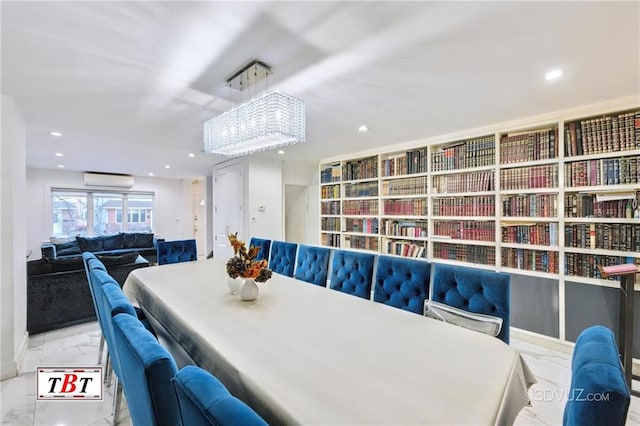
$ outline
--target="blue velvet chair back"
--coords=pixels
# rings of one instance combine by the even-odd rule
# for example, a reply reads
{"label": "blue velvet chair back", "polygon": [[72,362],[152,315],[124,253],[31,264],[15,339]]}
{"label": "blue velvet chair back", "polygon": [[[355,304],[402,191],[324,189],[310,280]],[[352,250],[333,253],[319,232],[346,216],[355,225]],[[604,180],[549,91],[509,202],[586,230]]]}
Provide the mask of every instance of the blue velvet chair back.
{"label": "blue velvet chair back", "polygon": [[183,425],[196,426],[233,426],[237,425],[250,426],[262,426],[267,424],[264,420],[242,401],[232,396],[221,382],[207,371],[195,366],[184,366],[172,380],[178,399],[180,413]]}
{"label": "blue velvet chair back", "polygon": [[497,337],[509,344],[510,310],[510,278],[508,274],[443,264],[434,264],[433,289],[431,299],[437,302],[443,303],[470,312],[489,315],[502,318],[502,329]]}
{"label": "blue velvet chair back", "polygon": [[85,271],[87,276],[87,280],[95,310],[98,321],[100,326],[102,327],[102,321],[100,316],[101,312],[97,305],[96,301],[95,286],[92,282],[93,278],[91,271],[95,269],[100,269],[106,273],[106,269],[102,263],[97,259],[93,253],[89,252],[83,252],[82,255]]}
{"label": "blue velvet chair back", "polygon": [[269,260],[271,240],[266,239],[262,239],[253,237],[250,241],[248,249],[252,246],[261,247],[261,249],[256,256],[256,260]]}
{"label": "blue velvet chair back", "polygon": [[375,255],[371,254],[340,250],[336,250],[333,257],[330,286],[333,289],[367,299],[371,298],[371,290],[373,270]]}
{"label": "blue velvet chair back", "polygon": [[112,364],[117,377],[122,381],[122,366],[118,355],[114,336],[113,317],[119,314],[126,314],[137,320],[136,313],[133,307],[118,285],[111,283],[107,283],[97,288],[97,295],[101,298],[103,309],[102,317],[104,322],[104,336],[107,343]]}
{"label": "blue velvet chair back", "polygon": [[579,335],[573,352],[571,386],[563,417],[563,425],[568,426],[588,425],[593,426],[621,426],[625,424],[630,401],[630,394],[624,376],[614,335],[608,328],[601,326],[593,326],[585,330]]}
{"label": "blue velvet chair back", "polygon": [[157,261],[159,265],[193,261],[197,261],[197,248],[195,239],[190,239],[186,240],[166,241],[158,241],[157,246]]}
{"label": "blue velvet chair back", "polygon": [[160,345],[154,337],[135,317],[121,313],[113,318],[113,323],[116,346],[123,370],[123,375],[121,379],[127,402],[132,424],[153,426],[160,425],[174,426],[182,424],[180,417],[177,399],[171,380],[177,372],[177,367],[172,357],[165,348]]}
{"label": "blue velvet chair back", "polygon": [[297,249],[297,244],[278,241],[273,241],[270,250],[271,252],[270,257],[269,268],[274,272],[291,277],[293,276]]}
{"label": "blue velvet chair back", "polygon": [[295,278],[303,281],[325,287],[327,281],[330,250],[328,248],[300,245],[298,252],[296,263],[296,267],[294,275]]}
{"label": "blue velvet chair back", "polygon": [[378,261],[374,291],[374,301],[392,306],[422,315],[424,308],[424,302],[429,294],[431,266],[429,262],[388,256],[379,256]]}

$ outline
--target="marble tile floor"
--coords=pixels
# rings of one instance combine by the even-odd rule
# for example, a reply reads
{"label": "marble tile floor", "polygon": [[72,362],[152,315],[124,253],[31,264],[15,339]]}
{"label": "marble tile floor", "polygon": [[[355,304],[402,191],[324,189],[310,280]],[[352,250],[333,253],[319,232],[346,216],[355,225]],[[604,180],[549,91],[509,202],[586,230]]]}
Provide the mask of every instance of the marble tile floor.
{"label": "marble tile floor", "polygon": [[[96,364],[100,332],[97,323],[93,322],[33,336],[30,340],[28,351],[23,365],[18,377],[0,382],[0,408],[2,425],[23,426],[31,425],[46,426],[106,426],[112,423],[111,411],[114,386],[105,388],[103,402],[90,402],[70,401],[58,402],[36,401],[35,375],[37,366],[92,366]],[[523,341],[512,341],[512,346],[520,352],[538,380],[528,393],[532,405],[523,409],[516,420],[514,425],[561,425],[564,406],[570,381],[570,355],[554,351]],[[633,397],[627,419],[627,425],[640,426],[640,398]],[[125,402],[118,421],[120,425],[131,426]],[[634,381],[634,389],[640,389],[640,383]]]}

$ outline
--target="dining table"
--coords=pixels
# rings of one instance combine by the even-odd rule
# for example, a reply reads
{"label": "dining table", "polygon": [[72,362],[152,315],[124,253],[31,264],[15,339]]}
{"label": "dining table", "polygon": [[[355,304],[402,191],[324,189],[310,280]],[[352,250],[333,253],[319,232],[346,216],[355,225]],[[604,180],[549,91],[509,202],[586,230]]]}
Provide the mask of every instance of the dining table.
{"label": "dining table", "polygon": [[212,259],[157,266],[132,271],[124,284],[125,293],[188,354],[195,364],[215,375],[232,393],[250,406],[270,424],[277,425],[511,425],[522,408],[528,404],[527,390],[536,380],[518,351],[496,338],[384,304],[274,273],[267,282],[259,283],[259,295],[255,301],[244,301],[228,289],[225,259]]}

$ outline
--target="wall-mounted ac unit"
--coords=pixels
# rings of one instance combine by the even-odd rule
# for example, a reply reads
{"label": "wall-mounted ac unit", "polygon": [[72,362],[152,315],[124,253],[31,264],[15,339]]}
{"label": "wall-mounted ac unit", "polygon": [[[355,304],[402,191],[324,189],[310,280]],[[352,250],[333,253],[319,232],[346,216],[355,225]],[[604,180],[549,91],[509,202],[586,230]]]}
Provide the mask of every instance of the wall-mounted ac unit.
{"label": "wall-mounted ac unit", "polygon": [[86,172],[84,175],[84,184],[90,186],[124,187],[131,188],[134,184],[134,180],[133,176],[129,175],[117,174],[111,174],[97,173]]}

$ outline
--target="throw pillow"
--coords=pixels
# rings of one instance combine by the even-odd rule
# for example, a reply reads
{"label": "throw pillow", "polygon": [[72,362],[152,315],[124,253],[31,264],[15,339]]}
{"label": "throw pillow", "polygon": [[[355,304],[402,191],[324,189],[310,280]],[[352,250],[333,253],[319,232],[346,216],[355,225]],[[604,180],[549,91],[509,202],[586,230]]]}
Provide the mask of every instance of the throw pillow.
{"label": "throw pillow", "polygon": [[153,247],[153,240],[154,234],[152,233],[136,233],[135,236],[136,246],[134,247],[139,248],[144,248]]}
{"label": "throw pillow", "polygon": [[63,256],[81,254],[81,251],[78,244],[76,240],[58,244],[54,244],[56,249],[56,256]]}
{"label": "throw pillow", "polygon": [[76,240],[81,251],[83,252],[87,251],[92,252],[96,252],[103,251],[103,241],[102,237],[87,238],[76,236]]}
{"label": "throw pillow", "polygon": [[122,248],[135,248],[136,246],[135,237],[136,233],[122,233]]}
{"label": "throw pillow", "polygon": [[106,267],[135,263],[136,260],[139,255],[138,251],[131,253],[127,253],[120,255],[95,255],[104,265]]}
{"label": "throw pillow", "polygon": [[52,265],[52,272],[63,272],[80,270],[84,269],[84,262],[82,257],[72,257],[74,258],[56,259],[51,261]]}
{"label": "throw pillow", "polygon": [[103,250],[107,251],[110,250],[115,250],[123,248],[123,233],[119,233],[114,235],[105,236],[103,242]]}

